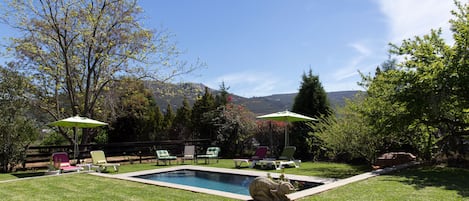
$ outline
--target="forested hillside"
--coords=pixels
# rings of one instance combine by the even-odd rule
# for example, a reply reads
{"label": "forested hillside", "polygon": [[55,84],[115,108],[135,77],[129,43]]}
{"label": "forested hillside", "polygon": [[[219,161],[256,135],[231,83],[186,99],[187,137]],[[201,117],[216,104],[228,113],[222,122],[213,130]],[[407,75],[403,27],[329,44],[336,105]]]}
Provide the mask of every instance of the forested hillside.
{"label": "forested hillside", "polygon": [[[160,108],[165,108],[169,102],[173,107],[175,109],[181,106],[184,96],[188,99],[191,106],[198,96],[202,95],[206,86],[196,83],[187,83],[175,84],[156,82],[146,82],[146,86],[151,89]],[[232,94],[231,96],[234,103],[246,106],[248,109],[256,114],[265,114],[285,110],[290,110],[295,98],[296,93],[291,93],[287,94],[278,94],[260,97],[254,97],[248,98],[235,95],[237,94]],[[344,104],[345,99],[353,97],[358,91],[339,91],[337,92],[328,92],[328,98],[333,108],[336,106]],[[213,94],[217,94],[219,92],[214,89],[209,89]]]}

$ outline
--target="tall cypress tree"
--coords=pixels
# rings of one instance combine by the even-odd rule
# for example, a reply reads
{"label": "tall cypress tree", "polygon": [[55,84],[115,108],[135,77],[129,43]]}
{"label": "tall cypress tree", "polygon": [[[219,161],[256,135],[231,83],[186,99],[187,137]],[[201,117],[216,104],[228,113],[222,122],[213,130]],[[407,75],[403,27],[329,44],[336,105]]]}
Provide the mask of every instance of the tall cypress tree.
{"label": "tall cypress tree", "polygon": [[150,140],[153,141],[157,140],[163,129],[162,130],[163,125],[163,121],[164,117],[159,106],[155,104],[149,120],[149,125],[153,126],[152,127],[149,136]]}
{"label": "tall cypress tree", "polygon": [[[323,115],[328,115],[330,110],[330,106],[329,102],[327,98],[327,94],[324,89],[319,79],[319,76],[313,75],[311,68],[308,73],[309,74],[304,73],[302,77],[302,82],[298,94],[295,98],[293,106],[292,111],[298,113],[312,117],[319,117]],[[314,138],[309,127],[302,122],[297,122],[299,123],[294,123],[290,136],[290,140],[291,144],[297,147],[296,155],[300,158],[305,159],[311,159],[314,153],[319,146],[317,146],[318,140]]]}
{"label": "tall cypress tree", "polygon": [[195,133],[196,138],[207,139],[212,139],[213,136],[212,133],[210,121],[204,117],[204,114],[213,110],[216,109],[215,100],[213,96],[210,92],[206,86],[204,95],[195,102],[192,111],[192,116],[191,120],[192,122],[193,130]]}
{"label": "tall cypress tree", "polygon": [[191,108],[187,99],[187,97],[184,98],[184,99],[181,107],[177,109],[176,114],[176,116],[173,123],[173,128],[172,130],[178,135],[178,139],[186,140],[191,139],[195,136],[192,135],[191,126],[191,112],[192,112]]}
{"label": "tall cypress tree", "polygon": [[175,137],[171,135],[173,134],[171,131],[172,126],[175,116],[175,115],[172,109],[171,104],[168,103],[167,106],[166,111],[163,118],[163,124],[162,124],[164,131],[163,139],[174,139]]}

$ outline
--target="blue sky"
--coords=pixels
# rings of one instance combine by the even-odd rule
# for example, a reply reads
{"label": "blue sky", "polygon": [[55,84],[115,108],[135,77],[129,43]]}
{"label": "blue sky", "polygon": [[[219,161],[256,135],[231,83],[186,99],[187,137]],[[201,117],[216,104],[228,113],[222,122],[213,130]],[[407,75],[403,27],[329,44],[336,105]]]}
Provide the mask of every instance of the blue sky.
{"label": "blue sky", "polygon": [[162,27],[174,34],[179,48],[186,51],[183,58],[191,62],[198,58],[207,63],[207,67],[199,70],[193,74],[184,76],[173,81],[180,82],[200,82],[217,90],[223,81],[229,88],[229,92],[246,97],[297,92],[301,82],[301,76],[311,68],[314,74],[318,75],[326,91],[362,90],[356,83],[361,80],[358,71],[366,73],[371,72],[388,57],[387,51],[389,42],[398,43],[406,38],[429,33],[432,28],[443,28],[444,38],[450,38],[449,28],[450,11],[455,8],[452,0],[338,0],[296,0],[292,1],[282,0],[144,0],[139,3],[144,8],[145,27],[157,29]]}
{"label": "blue sky", "polygon": [[[143,9],[143,27],[150,29],[164,29],[175,35],[172,39],[185,53],[181,58],[191,63],[199,59],[208,65],[193,73],[176,78],[172,82],[189,82],[202,83],[217,90],[223,81],[229,88],[228,92],[247,97],[297,92],[301,84],[301,76],[311,68],[314,75],[318,75],[323,86],[327,92],[347,90],[363,90],[356,83],[361,80],[358,71],[365,73],[373,72],[377,66],[387,59],[388,43],[398,43],[404,39],[429,33],[432,28],[442,28],[444,38],[451,42],[448,21],[451,17],[450,11],[455,7],[452,0],[237,0],[140,0],[139,4]],[[1,24],[0,35],[4,37],[13,34],[10,29]]]}

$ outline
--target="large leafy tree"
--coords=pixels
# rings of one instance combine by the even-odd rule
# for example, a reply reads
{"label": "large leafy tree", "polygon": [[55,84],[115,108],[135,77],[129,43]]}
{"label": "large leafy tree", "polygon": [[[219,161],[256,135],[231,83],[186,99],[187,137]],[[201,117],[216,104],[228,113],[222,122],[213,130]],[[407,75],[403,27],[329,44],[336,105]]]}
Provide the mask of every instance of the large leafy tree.
{"label": "large leafy tree", "polygon": [[364,95],[358,94],[353,99],[347,100],[345,105],[335,109],[335,115],[325,116],[319,119],[319,121],[309,124],[314,130],[314,135],[318,137],[317,140],[321,141],[322,149],[326,152],[324,155],[329,158],[335,160],[348,162],[354,159],[366,159],[368,163],[372,164],[383,145],[385,143],[382,136],[375,135],[372,131],[367,119],[362,112]]}
{"label": "large leafy tree", "polygon": [[242,106],[231,103],[227,103],[210,112],[205,113],[205,117],[210,120],[211,126],[216,134],[216,144],[224,148],[223,154],[229,157],[233,157],[237,154],[241,154],[245,148],[249,148],[251,147],[255,129],[256,129],[255,117],[254,113],[253,113]]}
{"label": "large leafy tree", "polygon": [[[330,108],[326,93],[319,79],[319,76],[313,75],[311,68],[308,73],[304,73],[302,77],[302,82],[298,94],[295,98],[292,110],[294,112],[313,117],[328,116]],[[298,123],[294,123],[293,129],[290,133],[291,138],[290,142],[297,147],[297,156],[304,159],[308,159],[312,157],[314,151],[319,149],[319,146],[314,146],[316,141],[314,140],[315,136],[311,134],[310,129],[311,128],[300,122]]]}
{"label": "large leafy tree", "polygon": [[469,59],[467,50],[469,42],[469,5],[463,5],[456,1],[457,10],[453,12],[454,18],[450,22],[452,26],[454,45],[447,45],[440,35],[441,30],[432,30],[430,34],[405,40],[399,45],[391,45],[391,53],[400,56],[404,59],[398,64],[399,68],[386,71],[365,79],[369,98],[366,99],[368,111],[366,115],[374,120],[371,123],[377,134],[385,133],[391,136],[386,139],[394,148],[400,145],[409,145],[418,152],[420,156],[429,159],[436,153],[443,153],[450,157],[462,158],[465,153],[464,143],[467,139],[469,122],[468,117],[469,99],[467,91],[469,90]]}
{"label": "large leafy tree", "polygon": [[29,84],[29,80],[20,73],[14,70],[14,64],[10,64],[6,67],[0,67],[0,114],[3,118],[0,118],[0,166],[2,172],[7,172],[12,171],[15,166],[23,162],[26,156],[26,151],[28,147],[36,138],[38,133],[38,129],[35,122],[30,118],[28,118],[32,113],[28,113],[30,109],[30,103],[25,90]]}
{"label": "large leafy tree", "polygon": [[106,96],[110,99],[117,99],[117,103],[113,103],[114,107],[110,109],[112,112],[114,117],[111,123],[109,134],[109,142],[147,141],[154,138],[156,127],[157,127],[155,118],[157,106],[152,94],[144,85],[143,81],[130,78],[122,78],[119,82],[115,82],[112,88],[116,89],[112,95]]}
{"label": "large leafy tree", "polygon": [[[15,58],[25,66],[24,70],[33,80],[31,96],[36,102],[36,106],[50,115],[51,119],[56,120],[73,115],[78,115],[101,119],[103,115],[100,109],[102,102],[101,97],[104,91],[109,90],[109,84],[115,80],[117,76],[131,74],[137,77],[166,78],[194,69],[183,62],[175,62],[179,52],[170,42],[168,34],[143,28],[140,22],[142,10],[137,4],[137,0],[42,0],[38,1],[18,0],[9,0],[7,8],[3,9],[2,18],[3,22],[11,25],[19,33],[17,37],[11,38],[11,43],[8,49],[14,53]],[[90,141],[92,134],[85,130],[82,137],[82,144]],[[61,132],[71,142],[71,136]]]}

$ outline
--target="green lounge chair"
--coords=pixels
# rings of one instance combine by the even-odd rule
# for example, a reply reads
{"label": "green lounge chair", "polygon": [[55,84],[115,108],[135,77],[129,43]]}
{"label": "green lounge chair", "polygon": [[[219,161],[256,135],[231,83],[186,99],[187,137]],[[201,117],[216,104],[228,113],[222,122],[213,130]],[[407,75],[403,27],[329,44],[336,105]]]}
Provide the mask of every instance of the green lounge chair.
{"label": "green lounge chair", "polygon": [[97,171],[100,172],[108,167],[110,167],[112,166],[117,173],[120,165],[119,163],[108,163],[106,159],[106,157],[103,151],[101,150],[96,150],[90,152],[92,158],[92,162],[93,166],[97,168]]}
{"label": "green lounge chair", "polygon": [[[211,158],[212,159],[216,159],[217,163],[218,163],[220,148],[218,147],[208,147],[206,153],[207,154],[201,155],[197,155],[197,161],[200,158],[201,159],[205,159],[205,164],[209,164]],[[196,160],[196,164],[197,162]]]}
{"label": "green lounge chair", "polygon": [[168,152],[167,150],[156,150],[156,153],[157,165],[159,165],[159,160],[164,161],[165,165],[167,165],[168,160],[170,165],[171,165],[171,160],[177,160],[177,157],[175,156],[171,156]]}

